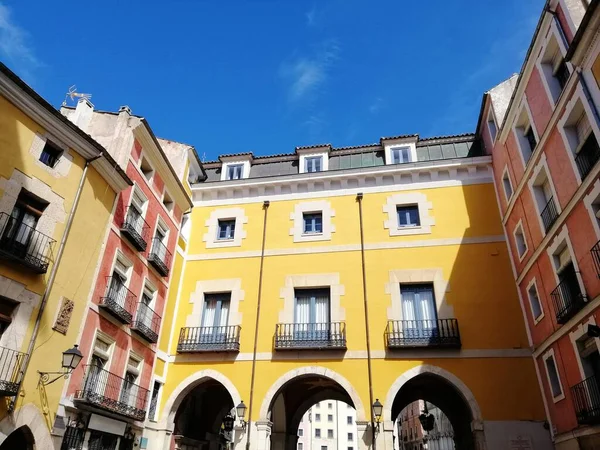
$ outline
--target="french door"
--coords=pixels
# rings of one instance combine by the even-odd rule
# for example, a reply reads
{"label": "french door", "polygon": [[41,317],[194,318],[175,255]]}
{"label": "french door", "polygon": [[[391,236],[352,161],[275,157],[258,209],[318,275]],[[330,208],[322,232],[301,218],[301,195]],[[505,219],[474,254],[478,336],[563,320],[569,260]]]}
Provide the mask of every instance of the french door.
{"label": "french door", "polygon": [[315,341],[329,340],[330,334],[330,307],[329,290],[318,289],[320,290],[300,290],[296,291],[295,305],[294,338],[298,340]]}
{"label": "french door", "polygon": [[221,343],[225,342],[227,335],[227,330],[230,300],[230,293],[210,294],[205,295],[205,305],[203,313],[201,327],[202,325],[201,343]]}
{"label": "french door", "polygon": [[434,338],[439,336],[437,318],[437,314],[433,291],[433,286],[429,284],[422,284],[420,285],[401,285],[401,292],[403,319],[403,329],[405,338]]}

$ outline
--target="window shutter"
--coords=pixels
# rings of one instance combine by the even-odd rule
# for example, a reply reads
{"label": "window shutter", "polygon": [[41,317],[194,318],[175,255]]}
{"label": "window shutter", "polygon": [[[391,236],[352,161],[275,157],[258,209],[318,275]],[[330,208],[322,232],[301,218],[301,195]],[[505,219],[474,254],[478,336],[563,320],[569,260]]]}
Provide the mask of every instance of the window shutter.
{"label": "window shutter", "polygon": [[565,267],[571,260],[571,259],[568,247],[564,247],[566,248],[560,252],[559,257],[559,269]]}
{"label": "window shutter", "polygon": [[591,125],[584,111],[576,124],[576,129],[577,133],[578,143],[581,144],[584,142],[591,131]]}
{"label": "window shutter", "polygon": [[115,263],[115,265],[114,270],[118,272],[120,274],[124,276],[127,274],[128,268],[123,262],[117,259]]}

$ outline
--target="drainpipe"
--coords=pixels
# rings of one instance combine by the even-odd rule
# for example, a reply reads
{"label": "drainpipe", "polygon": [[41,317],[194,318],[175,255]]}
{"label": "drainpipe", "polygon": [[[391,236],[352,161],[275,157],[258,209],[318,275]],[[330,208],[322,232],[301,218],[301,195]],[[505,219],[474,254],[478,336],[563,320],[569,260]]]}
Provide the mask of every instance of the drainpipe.
{"label": "drainpipe", "polygon": [[368,311],[368,302],[366,282],[366,271],[365,260],[364,241],[363,218],[362,205],[363,193],[358,193],[356,199],[358,203],[360,231],[361,251],[362,276],[365,328],[367,351],[368,379],[369,385],[369,397],[370,401],[369,408],[371,412],[370,417],[372,434],[373,450],[376,450],[376,435],[372,406],[374,402],[372,377],[371,358],[371,353]]}
{"label": "drainpipe", "polygon": [[92,162],[104,156],[100,154],[86,161],[75,196],[72,209],[70,214],[58,249],[57,256],[46,285],[37,314],[33,331],[25,357],[23,368],[21,371],[21,378],[18,385],[17,394],[11,401],[8,410],[12,413],[15,408],[17,399],[27,370],[30,363],[35,344],[39,333],[41,319],[47,303],[51,289],[52,289],[64,250],[65,245],[71,229],[75,214],[77,210],[81,194],[89,166]]}
{"label": "drainpipe", "polygon": [[264,213],[263,224],[263,230],[261,251],[258,288],[257,308],[257,312],[255,325],[253,353],[251,374],[250,397],[248,409],[248,420],[246,450],[250,450],[250,442],[252,426],[251,427],[253,405],[254,401],[254,387],[256,367],[256,360],[258,337],[259,323],[261,307],[262,292],[263,272],[267,221],[268,209],[270,205],[270,201],[264,201],[263,206]]}

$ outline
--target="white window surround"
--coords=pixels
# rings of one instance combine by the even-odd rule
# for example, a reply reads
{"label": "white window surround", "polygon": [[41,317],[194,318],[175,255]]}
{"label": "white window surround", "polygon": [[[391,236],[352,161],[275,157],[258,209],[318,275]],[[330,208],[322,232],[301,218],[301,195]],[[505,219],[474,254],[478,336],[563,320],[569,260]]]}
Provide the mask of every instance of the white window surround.
{"label": "white window surround", "polygon": [[246,154],[248,155],[226,156],[221,157],[218,159],[222,162],[221,171],[221,181],[238,181],[236,180],[228,180],[227,177],[228,170],[228,166],[233,165],[241,165],[243,166],[241,179],[245,179],[249,177],[250,172],[251,168],[251,164],[253,157],[251,154]]}
{"label": "white window surround", "polygon": [[566,246],[568,249],[576,274],[577,279],[582,293],[585,294],[585,289],[578,265],[569,235],[569,230],[565,224],[560,231],[554,238],[546,250],[552,266],[557,286],[560,282],[555,261],[555,257],[558,252]]}
{"label": "white window surround", "polygon": [[[243,208],[236,208],[225,208],[212,211],[209,218],[205,221],[205,225],[208,229],[207,233],[204,234],[203,238],[206,248],[240,247],[242,244],[242,240],[246,238],[246,232],[243,225],[248,223],[248,219]],[[228,219],[235,220],[235,230],[233,239],[217,239],[218,235],[218,224],[219,220],[226,220]]]}
{"label": "white window surround", "polygon": [[[124,378],[128,371],[136,375],[137,379],[135,384],[139,384],[139,380],[141,376],[143,369],[143,362],[144,360],[142,356],[136,353],[130,348],[127,355],[126,362],[123,373],[122,378]],[[131,370],[132,366],[128,363],[131,358],[138,364]]]}
{"label": "white window surround", "polygon": [[[550,26],[544,39],[544,42],[536,62],[536,66],[540,74],[541,80],[551,105],[555,105],[563,90],[557,91],[555,87],[551,87],[548,81],[548,77],[553,77],[553,68],[547,67],[547,63],[543,63],[542,61],[546,56],[549,46],[555,42],[562,57],[566,55],[567,50],[564,43],[560,32],[557,27],[556,21],[552,20]],[[572,65],[567,62],[567,66],[572,73]]]}
{"label": "white window surround", "polygon": [[454,317],[454,309],[446,300],[446,293],[450,291],[449,282],[445,279],[441,268],[427,268],[423,269],[413,269],[389,270],[389,282],[385,284],[385,293],[391,297],[389,305],[387,309],[387,316],[388,320],[403,320],[400,285],[414,283],[432,283],[436,305],[437,315],[441,319]]}
{"label": "white window surround", "polygon": [[283,308],[279,312],[279,323],[294,323],[295,294],[295,289],[300,288],[330,288],[330,318],[331,322],[338,322],[346,320],[345,309],[341,307],[341,296],[345,294],[345,289],[344,285],[340,284],[340,277],[339,273],[319,273],[315,274],[309,274],[289,275],[285,277],[284,287],[280,288],[280,298],[283,299]]}
{"label": "white window surround", "polygon": [[[331,241],[332,233],[336,231],[335,227],[332,223],[332,218],[335,217],[335,212],[331,207],[331,202],[324,200],[313,201],[297,203],[294,207],[294,211],[290,215],[290,219],[293,223],[292,227],[289,231],[289,235],[293,237],[295,242]],[[304,233],[304,221],[303,219],[304,213],[314,213],[317,212],[322,212],[322,233]]]}
{"label": "white window surround", "polygon": [[146,214],[148,204],[148,200],[146,196],[143,191],[136,182],[134,182],[128,204],[128,208],[133,202],[141,209],[142,217],[144,218]]}
{"label": "white window surround", "polygon": [[[430,215],[430,211],[433,207],[431,202],[427,201],[426,194],[416,192],[414,193],[401,193],[392,195],[388,197],[386,203],[383,207],[383,212],[387,214],[387,218],[384,222],[384,228],[389,230],[389,236],[400,236],[426,234],[431,234],[431,226],[435,225],[435,219]],[[420,225],[412,227],[400,227],[398,221],[397,206],[407,206],[409,205],[417,205],[420,219]]]}
{"label": "white window surround", "polygon": [[[142,175],[147,182],[148,186],[151,186],[155,175],[156,171],[153,165],[148,158],[144,153],[143,148],[138,161],[138,166]],[[150,167],[146,172],[151,172],[149,177],[143,172],[145,171],[142,167],[142,163]]]}
{"label": "white window surround", "polygon": [[[512,198],[513,192],[514,194],[513,185],[510,177],[510,173],[508,170],[508,166],[505,165],[504,169],[502,173],[502,184],[503,190],[505,197],[507,203],[509,203],[511,198]],[[510,195],[507,191],[505,181],[506,183],[507,180],[510,188]]]}
{"label": "white window surround", "polygon": [[[528,103],[526,95],[523,93],[523,98],[517,114],[516,114],[514,122],[512,126],[512,130],[519,152],[520,157],[524,167],[526,167],[534,152],[535,148],[529,150],[529,143],[522,133],[530,127],[533,131],[536,141],[536,148],[539,141],[539,135],[533,122],[533,118]],[[526,162],[525,157],[525,153],[529,153],[529,157]],[[523,132],[522,132],[518,129],[523,129]]]}
{"label": "white window surround", "polygon": [[[554,349],[550,348],[547,352],[543,354],[542,358],[545,372],[547,376],[548,385],[549,389],[549,393],[552,398],[554,403],[556,403],[564,399],[565,395],[559,371],[554,352]],[[559,386],[560,386],[561,394],[555,397],[552,391],[552,383],[548,372],[547,363],[546,361],[550,358],[552,358],[556,370]]]}
{"label": "white window surround", "polygon": [[320,148],[304,149],[295,150],[299,155],[299,173],[306,173],[305,168],[305,159],[313,157],[321,157],[321,172],[328,170],[329,147],[318,147]]}
{"label": "white window surround", "polygon": [[[42,134],[35,133],[29,151],[35,160],[36,165],[44,170],[57,179],[67,176],[72,166],[73,157],[68,147],[54,136],[47,132]],[[48,140],[50,140],[54,146],[62,150],[62,153],[54,167],[50,167],[39,160],[43,150]]]}
{"label": "white window surround", "polygon": [[[527,285],[526,288],[526,295],[529,303],[531,314],[532,312],[532,318],[535,326],[544,318],[545,314],[543,305],[539,294],[539,290],[537,286],[536,278],[534,276]],[[535,315],[531,297],[530,292],[532,286],[536,293],[541,313],[537,318]]]}
{"label": "white window surround", "polygon": [[[498,128],[497,123],[494,111],[491,102],[490,103],[488,110],[486,125],[487,127],[491,142],[493,144],[495,143],[498,135]],[[491,126],[495,127],[494,128],[493,132]]]}
{"label": "white window surround", "polygon": [[168,241],[170,232],[170,228],[167,225],[164,219],[159,215],[157,215],[157,219],[153,235],[152,234],[153,239],[156,235],[156,231],[159,229],[162,231],[165,237],[163,243],[166,248]]}
{"label": "white window surround", "polygon": [[593,203],[600,203],[600,180],[596,180],[593,185],[592,189],[584,196],[583,200],[584,204],[588,211],[592,225],[595,231],[597,240],[600,240],[600,226],[593,207]]}
{"label": "white window surround", "polygon": [[0,275],[0,293],[5,297],[19,304],[18,305],[13,315],[11,323],[0,338],[0,346],[14,350],[21,351],[22,345],[24,343],[32,313],[38,306],[41,300],[41,296],[27,289],[26,285],[4,276]]}
{"label": "white window surround", "polygon": [[[578,365],[580,371],[581,379],[583,381],[586,377],[580,355],[580,351],[578,347],[577,341],[581,339],[582,337],[587,336],[588,325],[596,325],[595,317],[592,315],[588,317],[587,322],[580,323],[573,331],[569,333],[569,336]],[[600,349],[600,338],[596,337],[594,338],[597,348]]]}
{"label": "white window surround", "polygon": [[163,195],[162,193],[161,201],[162,205],[171,216],[174,210],[175,203],[172,196],[171,196],[166,187],[163,190]]}
{"label": "white window surround", "polygon": [[393,161],[391,151],[393,148],[404,147],[409,147],[410,162],[417,162],[416,144],[418,140],[418,136],[410,136],[405,138],[391,139],[387,140],[387,139],[382,140],[385,156],[385,165],[392,165]]}
{"label": "white window surround", "polygon": [[139,297],[137,298],[141,301],[143,293],[147,293],[152,300],[149,305],[154,311],[154,307],[156,300],[158,289],[149,279],[145,277],[142,286]]}
{"label": "white window surround", "polygon": [[242,314],[239,310],[239,303],[245,299],[245,292],[242,288],[242,281],[239,277],[234,279],[220,279],[197,281],[195,289],[190,295],[189,303],[193,304],[192,311],[186,318],[186,327],[196,327],[200,326],[205,305],[205,294],[229,292],[230,298],[228,325],[241,325],[242,321]]}
{"label": "white window surround", "polygon": [[[133,268],[133,263],[125,256],[121,250],[117,248],[114,256],[110,271],[110,277],[117,270],[125,279],[125,284],[124,282],[125,287],[128,287],[131,279],[131,275]],[[123,265],[127,268],[125,273],[117,268],[117,261]],[[107,285],[107,290],[109,287]]]}
{"label": "white window surround", "polygon": [[[101,357],[106,359],[105,370],[110,370],[111,363],[115,345],[115,339],[106,333],[96,328],[94,337],[92,341],[92,347],[88,357],[88,364],[92,364],[92,359],[95,354]],[[96,344],[97,340],[104,342],[109,348],[108,352],[102,351],[96,348]]]}
{"label": "white window surround", "polygon": [[189,240],[191,233],[192,221],[191,214],[189,213],[187,214],[183,214],[182,216],[180,232],[180,236],[182,237],[184,241],[189,242]]}
{"label": "white window surround", "polygon": [[575,142],[571,132],[567,132],[564,128],[569,128],[574,124],[570,123],[578,117],[572,117],[575,107],[580,103],[589,122],[597,141],[600,143],[600,130],[598,122],[584,93],[580,82],[579,82],[571,98],[565,106],[564,114],[559,120],[557,126],[562,138],[574,172],[579,184],[582,182],[580,174],[575,161],[575,153],[579,144]]}
{"label": "white window surround", "polygon": [[[513,237],[515,245],[515,249],[520,262],[521,262],[529,250],[526,237],[524,231],[522,224],[522,219],[520,219],[513,231]],[[524,251],[520,253],[517,237],[519,231],[523,238]]]}
{"label": "white window surround", "polygon": [[555,188],[555,186],[547,163],[546,154],[543,152],[537,164],[534,168],[528,181],[528,185],[534,203],[538,213],[538,220],[542,234],[545,234],[545,229],[541,215],[542,211],[538,202],[537,195],[535,189],[546,179],[550,187],[557,213],[560,215],[562,211]]}

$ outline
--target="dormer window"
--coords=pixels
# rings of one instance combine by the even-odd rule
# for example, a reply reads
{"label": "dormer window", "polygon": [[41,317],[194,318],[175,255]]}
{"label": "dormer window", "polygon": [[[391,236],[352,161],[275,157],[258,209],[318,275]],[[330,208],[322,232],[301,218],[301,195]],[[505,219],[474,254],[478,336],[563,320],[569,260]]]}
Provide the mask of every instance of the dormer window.
{"label": "dormer window", "polygon": [[392,160],[392,164],[398,164],[407,163],[411,161],[410,156],[410,147],[398,147],[396,148],[392,148],[390,152]]}
{"label": "dormer window", "polygon": [[385,165],[393,165],[404,164],[418,161],[416,146],[418,139],[418,135],[412,135],[410,136],[405,136],[385,138],[381,138],[381,143],[384,149],[385,155]]}
{"label": "dormer window", "polygon": [[221,176],[221,181],[236,180],[240,180],[249,178],[251,170],[251,165],[253,158],[252,153],[226,156],[218,158],[222,161]]}
{"label": "dormer window", "polygon": [[322,171],[322,157],[320,156],[315,156],[313,157],[306,157],[304,161],[305,161],[305,172],[311,173],[312,172],[318,172]]}
{"label": "dormer window", "polygon": [[242,179],[243,177],[243,173],[244,165],[242,164],[232,164],[227,166],[227,180],[233,180]]}

